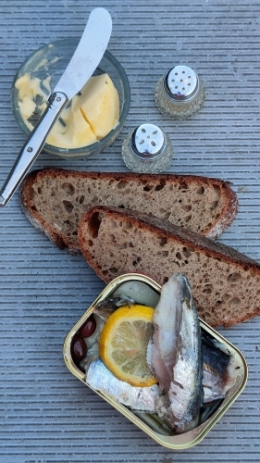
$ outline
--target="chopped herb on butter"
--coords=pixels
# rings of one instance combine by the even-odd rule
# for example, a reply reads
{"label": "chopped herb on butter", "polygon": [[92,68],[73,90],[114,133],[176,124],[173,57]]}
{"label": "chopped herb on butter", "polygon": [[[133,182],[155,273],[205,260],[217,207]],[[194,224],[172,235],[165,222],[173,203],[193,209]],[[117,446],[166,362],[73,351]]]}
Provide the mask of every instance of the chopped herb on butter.
{"label": "chopped herb on butter", "polygon": [[[119,114],[119,100],[118,93],[110,77],[106,73],[102,75],[91,77],[79,93],[75,95],[71,102],[63,111],[61,116],[55,124],[46,140],[48,144],[63,148],[76,148],[89,145],[103,138],[118,124]],[[42,81],[26,73],[16,81],[15,85],[18,90],[19,104],[20,113],[25,123],[31,131],[35,125],[46,107],[46,99],[51,92],[50,83],[50,76]]]}

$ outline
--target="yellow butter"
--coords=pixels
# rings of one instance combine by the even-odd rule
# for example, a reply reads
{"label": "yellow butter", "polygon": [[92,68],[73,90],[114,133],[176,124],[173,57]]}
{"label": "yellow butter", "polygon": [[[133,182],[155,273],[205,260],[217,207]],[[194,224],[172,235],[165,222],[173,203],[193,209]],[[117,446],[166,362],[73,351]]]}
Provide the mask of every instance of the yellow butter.
{"label": "yellow butter", "polygon": [[[16,81],[15,86],[19,92],[19,101],[22,101],[23,99],[28,97],[32,99],[38,95],[42,97],[46,101],[47,97],[51,92],[50,82],[51,78],[50,75],[42,81],[37,77],[31,77],[29,73],[26,73]],[[45,91],[42,91],[44,87]]]}
{"label": "yellow butter", "polygon": [[[119,117],[119,98],[118,93],[110,77],[106,74],[101,74],[103,75],[91,77],[79,94],[74,97],[68,107],[64,109],[59,119],[54,125],[50,133],[47,138],[46,142],[54,146],[70,149],[89,145],[101,139],[105,136],[117,125]],[[42,81],[36,77],[32,77],[27,73],[18,79],[15,85],[18,90],[20,112],[23,119],[31,131],[33,127],[28,120],[33,115],[37,104],[37,109],[41,114],[46,107],[46,99],[51,92],[50,83],[50,77]],[[40,102],[36,103],[40,98]]]}
{"label": "yellow butter", "polygon": [[36,104],[34,102],[30,97],[26,96],[22,101],[18,102],[19,107],[21,114],[23,114],[24,119],[27,120],[27,126],[31,129],[33,129],[33,128],[32,124],[28,122],[28,120],[30,117],[34,112],[36,108]]}
{"label": "yellow butter", "polygon": [[89,123],[98,140],[103,138],[105,136],[114,128],[118,121],[119,115],[119,103],[118,94],[108,74],[104,74],[99,76],[91,78],[82,91],[82,103],[80,104],[80,108],[84,117]]}
{"label": "yellow butter", "polygon": [[47,143],[56,146],[69,149],[72,146],[77,147],[86,145],[86,140],[90,144],[96,142],[96,136],[92,131],[90,126],[84,119],[79,109],[73,113],[71,111],[68,125],[65,127],[58,121],[56,122],[54,127],[49,135],[47,139]]}

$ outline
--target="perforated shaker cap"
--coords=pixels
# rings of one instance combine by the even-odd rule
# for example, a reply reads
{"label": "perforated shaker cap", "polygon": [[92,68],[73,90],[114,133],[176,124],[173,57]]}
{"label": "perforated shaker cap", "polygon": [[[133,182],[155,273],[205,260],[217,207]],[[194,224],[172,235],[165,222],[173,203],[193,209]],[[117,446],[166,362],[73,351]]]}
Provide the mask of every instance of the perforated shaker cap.
{"label": "perforated shaker cap", "polygon": [[170,70],[166,77],[165,83],[166,89],[169,94],[173,99],[180,100],[186,100],[190,99],[197,93],[199,86],[199,80],[198,76],[195,71],[193,71],[190,67],[183,65],[178,65]]}
{"label": "perforated shaker cap", "polygon": [[139,157],[144,158],[151,159],[155,158],[161,154],[164,148],[165,144],[165,137],[163,131],[157,126],[150,123],[146,123],[141,125],[133,132],[132,139],[132,145],[134,153]]}

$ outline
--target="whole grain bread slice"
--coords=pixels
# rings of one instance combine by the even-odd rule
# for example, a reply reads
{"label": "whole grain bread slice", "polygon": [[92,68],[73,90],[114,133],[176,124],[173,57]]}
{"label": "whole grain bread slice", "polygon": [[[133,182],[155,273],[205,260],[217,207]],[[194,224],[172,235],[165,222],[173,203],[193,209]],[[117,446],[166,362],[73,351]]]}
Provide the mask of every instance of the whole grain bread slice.
{"label": "whole grain bread slice", "polygon": [[61,249],[66,248],[72,253],[80,252],[77,234],[79,221],[82,215],[91,207],[97,205],[105,205],[114,207],[129,208],[143,212],[185,227],[212,238],[217,238],[231,223],[236,215],[238,207],[237,197],[226,181],[199,176],[162,174],[151,174],[83,172],[50,168],[29,173],[22,184],[20,197],[23,210],[27,217],[34,226],[41,231]]}
{"label": "whole grain bread slice", "polygon": [[260,266],[257,262],[227,246],[198,234],[160,219],[133,211],[104,207],[93,207],[82,217],[79,227],[79,240],[82,253],[89,265],[93,268],[97,275],[107,283],[119,275],[133,272],[144,273],[163,285],[171,274],[181,272],[187,276],[191,284],[200,317],[213,326],[222,325],[226,327],[245,321],[260,314]]}

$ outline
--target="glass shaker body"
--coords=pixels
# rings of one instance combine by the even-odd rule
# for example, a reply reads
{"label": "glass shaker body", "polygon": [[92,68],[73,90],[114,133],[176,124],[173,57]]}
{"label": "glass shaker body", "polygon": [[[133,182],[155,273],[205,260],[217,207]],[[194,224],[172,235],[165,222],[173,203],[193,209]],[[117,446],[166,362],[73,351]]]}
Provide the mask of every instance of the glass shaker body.
{"label": "glass shaker body", "polygon": [[173,153],[173,149],[171,141],[168,135],[158,127],[152,124],[142,124],[137,128],[130,132],[124,141],[122,147],[122,157],[126,165],[131,171],[139,173],[158,173],[167,170],[172,161]]}
{"label": "glass shaker body", "polygon": [[158,82],[155,89],[155,102],[160,112],[175,119],[186,119],[197,113],[203,105],[205,98],[205,88],[203,83],[196,73],[189,66],[179,65],[171,69],[166,76],[161,77]]}

